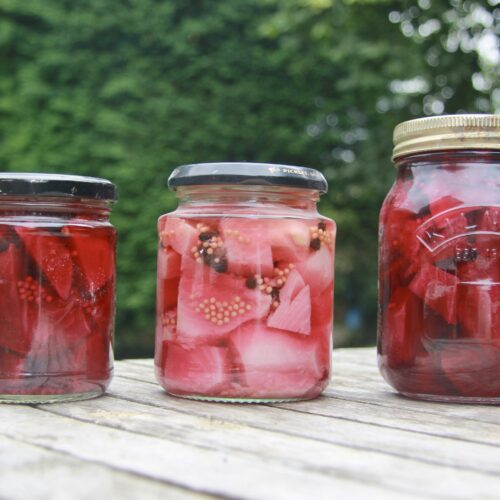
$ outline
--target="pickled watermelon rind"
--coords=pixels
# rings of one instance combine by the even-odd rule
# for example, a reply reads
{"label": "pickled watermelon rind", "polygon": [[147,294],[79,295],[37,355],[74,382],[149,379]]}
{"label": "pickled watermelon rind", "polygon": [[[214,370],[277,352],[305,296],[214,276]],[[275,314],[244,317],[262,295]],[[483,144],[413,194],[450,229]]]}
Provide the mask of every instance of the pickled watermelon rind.
{"label": "pickled watermelon rind", "polygon": [[[226,218],[188,219],[167,215],[159,219],[157,314],[155,361],[158,381],[170,394],[213,400],[231,400],[308,399],[321,393],[328,381],[330,365],[333,289],[333,263],[334,225],[327,221]],[[179,275],[179,259],[181,272],[177,283],[170,277]],[[320,304],[313,309],[311,302]]]}

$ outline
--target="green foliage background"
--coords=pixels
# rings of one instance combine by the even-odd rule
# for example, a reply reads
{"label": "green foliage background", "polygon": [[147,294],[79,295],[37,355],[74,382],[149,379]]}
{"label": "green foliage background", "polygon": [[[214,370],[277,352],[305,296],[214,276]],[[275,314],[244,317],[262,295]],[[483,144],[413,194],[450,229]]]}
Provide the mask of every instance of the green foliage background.
{"label": "green foliage background", "polygon": [[322,212],[336,219],[339,225],[336,289],[336,315],[338,331],[343,334],[347,311],[358,311],[363,321],[340,340],[351,345],[375,341],[377,233],[378,210],[395,174],[390,163],[392,129],[398,122],[422,115],[469,111],[491,112],[498,103],[498,61],[493,50],[483,54],[484,40],[497,38],[499,9],[485,1],[423,0],[417,2],[378,0],[85,0],[0,0],[0,170],[62,172],[106,177],[118,184],[120,197],[112,218],[119,232],[119,277],[116,345],[118,356],[152,355],[155,288],[156,218],[175,207],[175,197],[163,187],[168,174],[178,164],[205,161],[262,161],[304,165],[322,169],[330,183],[330,190],[321,203]]}

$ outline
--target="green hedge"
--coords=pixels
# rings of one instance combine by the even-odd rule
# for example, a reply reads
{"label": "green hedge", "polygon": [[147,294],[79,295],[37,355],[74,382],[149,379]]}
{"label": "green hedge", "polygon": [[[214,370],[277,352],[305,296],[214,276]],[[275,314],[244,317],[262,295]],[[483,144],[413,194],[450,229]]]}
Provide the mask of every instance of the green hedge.
{"label": "green hedge", "polygon": [[[339,221],[336,285],[336,319],[341,328],[347,310],[360,311],[363,321],[348,338],[351,343],[374,342],[376,310],[377,219],[379,207],[395,173],[389,163],[392,127],[400,121],[426,113],[491,110],[492,67],[473,50],[469,52],[444,50],[445,41],[478,5],[491,10],[487,3],[420,2],[420,8],[406,2],[339,0],[256,0],[249,1],[155,0],[49,0],[0,0],[0,169],[8,171],[52,171],[102,176],[117,183],[121,195],[112,219],[119,231],[119,265],[117,349],[118,356],[151,355],[154,326],[156,218],[176,205],[174,197],[164,189],[165,179],[177,164],[216,160],[263,161],[305,165],[321,169],[330,180],[330,190],[321,203],[321,211]],[[487,28],[473,21],[463,33],[481,33]],[[483,75],[483,91],[473,89],[471,75]],[[433,18],[441,23],[439,31],[429,33]]]}

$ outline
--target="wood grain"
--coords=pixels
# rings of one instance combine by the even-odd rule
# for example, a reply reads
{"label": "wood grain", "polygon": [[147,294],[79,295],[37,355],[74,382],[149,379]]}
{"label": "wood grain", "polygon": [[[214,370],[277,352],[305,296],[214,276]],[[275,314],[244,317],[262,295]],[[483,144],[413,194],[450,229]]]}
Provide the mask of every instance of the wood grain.
{"label": "wood grain", "polygon": [[117,498],[134,500],[138,498],[163,499],[166,495],[172,500],[214,498],[207,495],[196,494],[166,483],[158,483],[126,471],[119,471],[112,467],[104,467],[99,464],[79,460],[67,454],[55,452],[40,446],[25,443],[0,435],[0,498],[18,500],[65,500],[69,498],[79,500],[107,498]]}
{"label": "wood grain", "polygon": [[495,407],[451,405],[418,402],[396,396],[378,374],[374,349],[349,349],[334,351],[334,377],[324,396],[309,402],[268,405],[240,405],[199,402],[170,397],[155,383],[152,360],[130,360],[116,362],[116,375],[107,396],[93,400],[61,404],[30,406],[0,405],[0,499],[4,499],[157,498],[200,498],[221,497],[257,499],[362,498],[417,498],[498,499],[500,490],[500,409]]}

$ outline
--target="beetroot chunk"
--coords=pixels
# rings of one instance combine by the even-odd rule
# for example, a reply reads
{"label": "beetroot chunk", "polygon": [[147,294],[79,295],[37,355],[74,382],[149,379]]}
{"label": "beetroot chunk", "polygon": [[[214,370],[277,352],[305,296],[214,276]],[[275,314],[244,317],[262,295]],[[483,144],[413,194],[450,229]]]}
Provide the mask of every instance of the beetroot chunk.
{"label": "beetroot chunk", "polygon": [[450,274],[430,264],[424,263],[420,268],[415,277],[409,285],[409,289],[417,296],[430,308],[437,312],[449,323],[456,323],[456,290],[458,282],[457,278]]}

